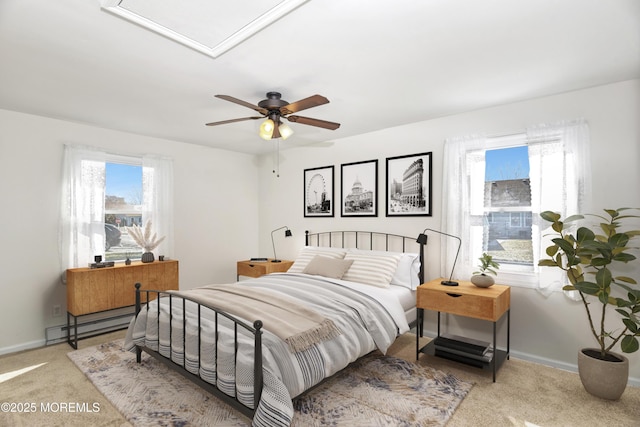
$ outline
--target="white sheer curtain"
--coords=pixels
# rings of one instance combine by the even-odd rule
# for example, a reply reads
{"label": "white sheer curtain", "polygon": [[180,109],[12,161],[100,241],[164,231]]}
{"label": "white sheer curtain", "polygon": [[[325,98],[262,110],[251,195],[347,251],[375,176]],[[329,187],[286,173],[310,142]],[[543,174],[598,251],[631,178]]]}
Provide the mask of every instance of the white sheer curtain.
{"label": "white sheer curtain", "polygon": [[173,164],[171,159],[161,157],[152,155],[145,155],[143,158],[143,203],[142,220],[144,224],[148,220],[152,221],[153,229],[159,237],[165,236],[165,240],[156,248],[155,252],[159,255],[164,255],[168,257],[173,257]]}
{"label": "white sheer curtain", "polygon": [[142,218],[143,222],[150,219],[153,224],[153,230],[160,236],[166,237],[155,253],[173,257],[173,168],[171,159],[150,155],[140,157],[112,154],[96,148],[73,145],[65,145],[64,151],[61,214],[59,233],[59,247],[61,269],[85,266],[92,262],[94,255],[105,255],[105,166],[107,162],[141,164],[143,168],[143,207]]}
{"label": "white sheer curtain", "polygon": [[64,149],[62,198],[61,207],[61,218],[59,231],[60,259],[61,266],[63,271],[69,268],[88,265],[93,259],[94,255],[104,254],[105,245],[104,216],[105,184],[105,166],[106,154],[91,147],[65,145]]}
{"label": "white sheer curtain", "polygon": [[546,256],[545,250],[551,243],[549,234],[552,232],[547,223],[540,218],[539,213],[547,210],[557,212],[563,217],[584,212],[589,202],[588,198],[591,194],[590,169],[590,142],[588,125],[584,119],[532,126],[527,129],[527,134],[530,168],[533,225],[532,226],[532,239],[534,263],[534,269],[538,276],[538,288],[544,295],[561,289],[567,277],[558,269],[538,267],[539,259]]}
{"label": "white sheer curtain", "polygon": [[[484,172],[485,166],[484,151],[486,147],[486,137],[477,135],[447,139],[445,143],[444,155],[443,176],[442,231],[449,234],[460,237],[462,243],[457,263],[455,267],[454,278],[467,279],[472,275],[473,266],[470,242],[475,239],[472,227],[472,216],[482,215],[484,192]],[[457,240],[441,236],[441,277],[449,277],[453,268],[458,244]],[[472,176],[482,175],[482,180],[472,179]]]}
{"label": "white sheer curtain", "polygon": [[[550,268],[538,268],[537,264],[549,243],[547,224],[539,218],[540,212],[547,210],[555,211],[564,216],[583,212],[590,192],[590,181],[589,132],[587,122],[580,120],[533,126],[527,129],[526,134],[514,135],[509,137],[489,138],[482,136],[471,136],[446,139],[444,149],[442,221],[442,231],[460,237],[462,244],[455,275],[464,280],[471,276],[482,250],[484,227],[483,221],[484,215],[485,151],[510,146],[527,144],[529,153],[533,224],[532,229],[532,240],[534,260],[534,279],[522,281],[532,283],[543,293],[561,289],[563,273],[559,270]],[[457,242],[442,239],[441,275],[447,277],[453,265]]]}

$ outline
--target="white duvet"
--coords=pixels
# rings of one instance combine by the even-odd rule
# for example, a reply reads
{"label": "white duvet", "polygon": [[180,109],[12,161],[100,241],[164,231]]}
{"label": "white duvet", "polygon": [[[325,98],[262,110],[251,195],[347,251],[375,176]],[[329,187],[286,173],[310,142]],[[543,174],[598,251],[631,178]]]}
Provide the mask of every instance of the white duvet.
{"label": "white duvet", "polygon": [[[339,336],[299,353],[291,353],[284,342],[269,332],[268,325],[263,326],[263,373],[264,383],[259,405],[253,419],[253,426],[289,426],[293,416],[293,398],[376,348],[385,353],[397,336],[409,330],[404,311],[395,295],[388,290],[363,284],[302,274],[282,273],[239,282],[237,286],[246,286],[284,293],[333,321],[342,332]],[[239,328],[239,342],[237,353],[233,343],[233,329],[230,321],[218,315],[219,332],[216,338],[215,317],[213,312],[203,309],[200,323],[202,342],[198,345],[198,322],[195,304],[187,301],[187,336],[183,338],[183,320],[182,299],[175,296],[171,298],[172,330],[169,334],[169,298],[161,298],[158,323],[158,306],[155,300],[133,320],[127,332],[125,347],[132,351],[136,344],[146,346],[181,365],[230,396],[235,396],[246,406],[253,407],[253,337]]]}

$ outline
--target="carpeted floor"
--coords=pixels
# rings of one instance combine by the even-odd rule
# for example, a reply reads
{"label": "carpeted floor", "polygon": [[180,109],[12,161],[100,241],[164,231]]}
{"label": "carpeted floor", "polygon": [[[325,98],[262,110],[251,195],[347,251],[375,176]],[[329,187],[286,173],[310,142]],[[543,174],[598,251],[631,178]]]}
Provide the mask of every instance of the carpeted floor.
{"label": "carpeted floor", "polygon": [[[620,400],[613,402],[598,399],[584,391],[577,374],[513,358],[505,363],[499,371],[496,384],[492,382],[490,372],[432,356],[422,355],[417,363],[421,366],[429,366],[443,372],[454,374],[458,378],[475,384],[454,413],[446,427],[474,427],[481,426],[504,427],[638,427],[640,418],[640,388],[628,386]],[[65,342],[56,345],[0,356],[0,403],[35,403],[39,409],[35,412],[18,411],[0,412],[0,426],[15,427],[58,427],[83,427],[87,426],[120,427],[131,426],[119,412],[96,388],[66,355],[72,350]],[[408,333],[398,338],[387,354],[415,363],[415,335]],[[40,411],[41,404],[75,402],[99,405],[98,412]],[[124,337],[124,330],[80,341],[80,349]],[[20,371],[29,367],[34,368],[18,375]],[[425,338],[421,344],[425,344],[429,339]]]}
{"label": "carpeted floor", "polygon": [[[373,354],[361,359],[310,392],[294,400],[295,413],[292,426],[299,427],[328,425],[349,427],[354,426],[443,426],[471,388],[471,384],[429,367],[423,367],[396,357]],[[249,426],[251,421],[145,353],[141,364],[135,363],[135,354],[122,350],[122,340],[111,342],[69,353],[69,357],[134,426],[187,426],[221,425],[230,426]]]}

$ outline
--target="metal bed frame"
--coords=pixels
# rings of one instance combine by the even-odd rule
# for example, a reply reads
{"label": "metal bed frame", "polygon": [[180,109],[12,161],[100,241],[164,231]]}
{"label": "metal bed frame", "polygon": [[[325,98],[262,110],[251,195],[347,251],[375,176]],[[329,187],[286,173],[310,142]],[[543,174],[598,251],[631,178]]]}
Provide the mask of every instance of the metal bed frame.
{"label": "metal bed frame", "polygon": [[[201,387],[250,418],[252,418],[260,400],[263,386],[262,351],[262,322],[257,320],[251,325],[229,314],[210,306],[199,303],[184,295],[177,296],[168,292],[152,290],[141,290],[141,283],[135,283],[136,301],[135,309],[136,317],[143,308],[141,294],[146,294],[146,301],[150,301],[156,298],[164,297],[169,299],[169,326],[173,320],[173,298],[178,299],[183,313],[186,313],[186,307],[187,301],[197,305],[198,333],[198,354],[201,355],[202,331],[201,323],[203,310],[208,310],[214,314],[215,321],[214,326],[216,332],[215,357],[217,367],[217,342],[218,338],[219,316],[223,316],[234,323],[234,343],[236,354],[238,350],[238,329],[241,328],[253,335],[254,343],[254,397],[253,408],[245,405],[237,399],[237,387],[235,397],[229,395],[220,390],[213,384],[205,381],[186,369],[186,315],[182,315],[182,342],[184,353],[182,366],[172,359],[173,327],[169,327],[169,359],[159,353],[160,343],[160,303],[156,304],[158,315],[158,353],[147,346],[136,346],[136,362],[140,364],[143,351],[160,361],[171,369],[178,372],[188,379]],[[198,357],[198,373],[200,370],[200,357]],[[149,305],[145,304],[145,309],[150,310]]]}
{"label": "metal bed frame", "polygon": [[[374,250],[394,251],[406,253],[408,244],[417,245],[420,261],[419,279],[420,283],[424,283],[424,249],[425,243],[417,242],[416,237],[411,237],[388,233],[367,231],[334,231],[311,233],[307,230],[305,233],[305,245],[310,246],[315,239],[315,246],[326,246],[333,247],[333,243],[337,240],[340,242],[340,246],[334,247],[345,248],[346,243],[355,242],[355,246],[346,246],[351,248]],[[363,241],[363,246],[359,245]]]}
{"label": "metal bed frame", "polygon": [[[172,327],[169,328],[169,338],[170,358],[166,357],[146,346],[136,346],[136,360],[140,364],[143,351],[161,362],[171,369],[178,372],[186,378],[211,393],[249,418],[253,418],[261,397],[263,384],[262,329],[263,325],[260,320],[256,320],[252,325],[214,307],[199,303],[183,295],[178,296],[165,291],[149,290],[141,290],[141,283],[135,283],[136,298],[135,311],[136,317],[142,309],[151,310],[147,302],[163,297],[168,298],[170,316],[168,325],[172,325],[174,298],[181,301],[174,303],[179,305],[185,314],[187,301],[197,306],[198,328],[198,353],[201,354],[202,331],[201,320],[203,311],[207,310],[213,313],[215,321],[216,341],[215,347],[217,350],[218,320],[221,316],[234,322],[234,343],[236,354],[238,350],[238,332],[241,328],[253,336],[254,346],[254,395],[253,408],[244,404],[237,398],[237,387],[235,396],[231,396],[186,369],[186,316],[182,315],[182,345],[185,350],[182,365],[171,358],[171,349],[173,341]],[[314,240],[316,246],[342,247],[354,241],[353,248],[375,250],[406,252],[409,241],[419,248],[420,264],[419,277],[421,284],[424,280],[424,244],[416,242],[416,238],[380,232],[358,231],[336,231],[313,233],[305,230],[305,245],[310,246]],[[156,304],[158,312],[158,350],[160,347],[160,303]],[[215,356],[217,367],[217,352]],[[336,241],[341,245],[337,246]],[[364,241],[364,245],[359,244]]]}

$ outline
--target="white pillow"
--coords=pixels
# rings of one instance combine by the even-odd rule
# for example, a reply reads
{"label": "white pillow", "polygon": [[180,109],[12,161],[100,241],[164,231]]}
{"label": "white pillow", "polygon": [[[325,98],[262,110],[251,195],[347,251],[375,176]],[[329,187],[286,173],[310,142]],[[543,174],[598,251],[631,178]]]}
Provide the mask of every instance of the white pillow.
{"label": "white pillow", "polygon": [[392,279],[391,284],[406,287],[412,290],[416,290],[417,286],[422,285],[419,277],[420,271],[420,258],[419,254],[411,253],[406,253],[402,255],[398,264],[398,268]]}
{"label": "white pillow", "polygon": [[303,272],[305,274],[316,275],[331,278],[341,279],[347,271],[354,261],[350,260],[330,258],[322,255],[316,255],[307,265]]}
{"label": "white pillow", "polygon": [[345,255],[345,260],[353,260],[353,263],[343,277],[344,280],[362,283],[380,287],[389,287],[392,278],[397,268],[400,256],[396,255],[385,255],[383,256],[350,252]]}
{"label": "white pillow", "polygon": [[305,246],[301,250],[293,265],[288,270],[289,273],[303,273],[303,271],[311,260],[317,255],[321,255],[329,258],[338,259],[343,259],[347,251],[341,248],[319,247]]}
{"label": "white pillow", "polygon": [[419,278],[420,266],[420,258],[418,253],[408,253],[396,252],[378,251],[355,249],[349,249],[348,252],[360,254],[368,254],[373,255],[399,257],[398,264],[390,283],[394,285],[405,287],[411,290],[415,290],[421,283]]}

